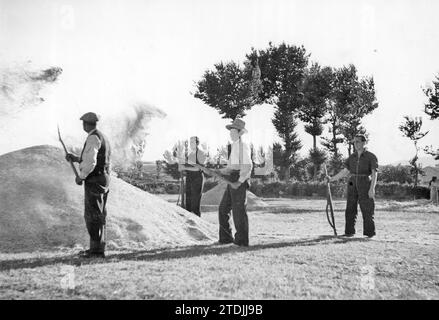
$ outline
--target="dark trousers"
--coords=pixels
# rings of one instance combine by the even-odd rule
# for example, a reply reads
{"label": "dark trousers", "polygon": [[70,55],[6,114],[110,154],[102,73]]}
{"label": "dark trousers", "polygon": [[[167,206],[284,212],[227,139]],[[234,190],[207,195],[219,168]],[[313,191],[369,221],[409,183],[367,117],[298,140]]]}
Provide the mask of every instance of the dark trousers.
{"label": "dark trousers", "polygon": [[107,177],[94,177],[92,178],[87,178],[84,185],[85,194],[84,199],[85,208],[84,215],[86,225],[90,238],[90,251],[93,252],[103,253],[105,251],[106,237],[106,218],[107,214],[106,205],[109,191],[108,188],[108,181]]}
{"label": "dark trousers", "polygon": [[[249,229],[248,218],[246,208],[247,200],[246,195],[246,191],[248,187],[248,183],[244,181],[238,189],[234,189],[228,184],[219,206],[219,242],[225,243],[234,242],[239,245],[249,246]],[[232,211],[234,224],[236,231],[234,239],[233,240],[232,232],[229,221],[230,219],[230,211]]]}
{"label": "dark trousers", "polygon": [[347,202],[345,214],[345,234],[355,234],[355,224],[358,212],[358,205],[359,203],[363,219],[363,234],[367,236],[375,236],[374,210],[375,206],[374,199],[368,197],[368,193],[371,182],[369,177],[365,176],[354,177],[349,178],[348,184],[347,197]]}
{"label": "dark trousers", "polygon": [[186,204],[185,209],[201,217],[200,206],[202,192],[203,180],[203,176],[202,172],[186,171]]}

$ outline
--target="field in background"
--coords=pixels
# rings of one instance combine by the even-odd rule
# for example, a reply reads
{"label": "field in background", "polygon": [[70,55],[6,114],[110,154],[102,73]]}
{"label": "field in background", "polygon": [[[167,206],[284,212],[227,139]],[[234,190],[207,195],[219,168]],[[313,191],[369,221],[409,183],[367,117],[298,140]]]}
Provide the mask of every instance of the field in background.
{"label": "field in background", "polygon": [[[430,205],[425,201],[409,202],[379,201],[377,205],[376,220],[378,235],[372,239],[362,238],[361,213],[357,223],[357,236],[349,239],[333,237],[324,212],[325,200],[263,199],[270,205],[267,210],[250,212],[250,247],[243,248],[232,245],[221,246],[217,244],[149,251],[110,251],[106,260],[81,260],[75,257],[72,249],[61,249],[55,252],[12,254],[0,254],[0,298],[5,299],[439,299],[439,209]],[[343,233],[344,217],[344,201],[335,201],[336,221],[339,233]],[[202,218],[217,225],[217,211],[213,208],[208,212],[204,212]],[[170,195],[165,195],[170,202],[175,201]]]}

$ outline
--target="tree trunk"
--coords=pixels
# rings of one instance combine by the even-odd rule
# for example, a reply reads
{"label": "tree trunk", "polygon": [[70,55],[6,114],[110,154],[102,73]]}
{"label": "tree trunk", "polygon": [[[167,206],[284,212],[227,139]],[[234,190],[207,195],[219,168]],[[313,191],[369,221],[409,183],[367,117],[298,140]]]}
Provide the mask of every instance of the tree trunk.
{"label": "tree trunk", "polygon": [[416,161],[414,162],[415,174],[414,188],[418,187],[417,186],[418,180],[418,168],[417,159],[418,151],[417,142],[415,139],[414,144],[416,152],[415,157]]}
{"label": "tree trunk", "polygon": [[415,189],[417,187],[418,179],[418,168],[416,163],[415,174],[415,178],[414,185]]}
{"label": "tree trunk", "polygon": [[285,169],[284,173],[284,177],[286,182],[289,182],[290,176],[290,168],[292,167],[288,166]]}
{"label": "tree trunk", "polygon": [[337,147],[336,130],[336,124],[334,120],[332,124],[333,128],[332,132],[333,134],[333,142],[334,152],[334,156],[337,157],[338,153]]}
{"label": "tree trunk", "polygon": [[[313,180],[316,180],[318,170],[318,166],[317,163],[314,163],[314,169],[313,176]],[[313,135],[313,148],[315,153],[317,150],[317,145],[316,140],[317,136],[315,135]]]}

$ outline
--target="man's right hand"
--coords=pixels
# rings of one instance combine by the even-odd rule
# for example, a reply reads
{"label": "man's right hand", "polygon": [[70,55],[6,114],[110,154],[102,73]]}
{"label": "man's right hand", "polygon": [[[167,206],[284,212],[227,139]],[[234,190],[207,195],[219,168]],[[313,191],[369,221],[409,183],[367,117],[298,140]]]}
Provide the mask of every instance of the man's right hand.
{"label": "man's right hand", "polygon": [[77,162],[79,161],[78,157],[73,154],[69,153],[67,153],[65,159],[69,162]]}

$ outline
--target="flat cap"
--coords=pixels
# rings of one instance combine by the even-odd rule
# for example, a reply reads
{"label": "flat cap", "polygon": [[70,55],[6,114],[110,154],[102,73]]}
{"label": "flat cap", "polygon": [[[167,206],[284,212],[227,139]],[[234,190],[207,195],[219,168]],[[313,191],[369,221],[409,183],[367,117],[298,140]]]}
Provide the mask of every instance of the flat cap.
{"label": "flat cap", "polygon": [[88,123],[95,123],[100,120],[99,119],[99,118],[95,113],[91,112],[88,112],[81,116],[80,120],[81,120]]}

